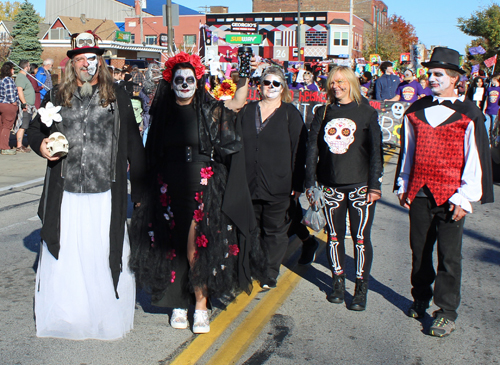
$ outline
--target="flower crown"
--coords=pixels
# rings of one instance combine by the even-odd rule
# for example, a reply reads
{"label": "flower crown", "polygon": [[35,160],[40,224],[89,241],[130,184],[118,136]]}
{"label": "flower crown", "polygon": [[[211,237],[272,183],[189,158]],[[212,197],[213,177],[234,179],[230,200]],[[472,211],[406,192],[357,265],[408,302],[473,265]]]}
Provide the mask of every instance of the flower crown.
{"label": "flower crown", "polygon": [[179,63],[190,63],[194,67],[195,71],[195,76],[198,80],[202,78],[205,73],[205,68],[201,62],[200,56],[196,55],[191,55],[185,52],[181,52],[174,56],[175,57],[170,57],[165,64],[165,69],[163,72],[163,77],[167,82],[172,83],[172,71],[175,65]]}

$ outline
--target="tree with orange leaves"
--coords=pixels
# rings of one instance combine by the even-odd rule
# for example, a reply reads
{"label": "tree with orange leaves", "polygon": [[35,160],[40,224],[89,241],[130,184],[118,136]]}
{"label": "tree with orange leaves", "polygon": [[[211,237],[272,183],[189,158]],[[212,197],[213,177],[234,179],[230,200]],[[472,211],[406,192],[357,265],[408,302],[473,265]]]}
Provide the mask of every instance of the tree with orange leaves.
{"label": "tree with orange leaves", "polygon": [[400,40],[402,48],[405,52],[409,52],[411,46],[418,43],[418,37],[416,36],[415,27],[411,24],[405,21],[405,19],[400,16],[393,14],[389,19],[389,26],[391,30],[395,33]]}

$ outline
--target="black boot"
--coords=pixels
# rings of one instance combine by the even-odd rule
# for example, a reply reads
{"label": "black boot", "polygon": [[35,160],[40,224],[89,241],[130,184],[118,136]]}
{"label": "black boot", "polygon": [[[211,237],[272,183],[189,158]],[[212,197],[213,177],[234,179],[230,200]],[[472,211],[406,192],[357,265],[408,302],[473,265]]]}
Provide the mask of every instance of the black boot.
{"label": "black boot", "polygon": [[353,299],[349,308],[351,310],[358,311],[362,311],[366,309],[366,305],[368,288],[368,281],[364,279],[356,279],[355,292]]}
{"label": "black boot", "polygon": [[329,302],[339,304],[344,302],[345,283],[345,279],[346,275],[345,274],[342,274],[338,275],[333,275],[333,288],[332,292],[328,295],[327,294],[327,299]]}

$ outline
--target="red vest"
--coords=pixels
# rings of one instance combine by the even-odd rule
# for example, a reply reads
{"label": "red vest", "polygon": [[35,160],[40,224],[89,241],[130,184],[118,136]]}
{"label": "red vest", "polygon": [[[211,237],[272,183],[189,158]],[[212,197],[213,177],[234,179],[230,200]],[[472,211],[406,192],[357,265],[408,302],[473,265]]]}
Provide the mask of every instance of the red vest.
{"label": "red vest", "polygon": [[438,206],[444,204],[457,190],[461,185],[461,178],[463,169],[465,164],[464,157],[464,142],[465,132],[471,120],[463,114],[459,120],[448,124],[442,124],[434,128],[426,122],[421,120],[413,113],[407,115],[409,121],[413,126],[415,138],[415,151],[413,164],[408,185],[408,199],[412,202],[418,192],[425,184],[429,188]]}

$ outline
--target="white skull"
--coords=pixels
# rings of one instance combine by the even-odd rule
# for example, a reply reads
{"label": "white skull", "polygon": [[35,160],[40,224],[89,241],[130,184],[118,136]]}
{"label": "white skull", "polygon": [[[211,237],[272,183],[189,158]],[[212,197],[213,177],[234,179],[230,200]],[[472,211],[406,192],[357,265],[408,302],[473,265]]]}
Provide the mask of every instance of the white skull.
{"label": "white skull", "polygon": [[403,105],[399,103],[395,103],[392,107],[392,112],[394,116],[398,119],[400,119],[404,114],[405,110]]}
{"label": "white skull", "polygon": [[81,33],[77,36],[75,41],[76,45],[77,48],[88,47],[95,47],[95,39],[93,35],[89,33],[85,32]]}
{"label": "white skull", "polygon": [[52,157],[61,157],[65,156],[68,152],[69,146],[69,144],[65,136],[59,132],[53,132],[49,137],[49,142],[47,143],[47,147]]}
{"label": "white skull", "polygon": [[356,124],[352,120],[344,118],[339,118],[330,120],[326,125],[324,129],[325,134],[324,139],[329,146],[330,151],[335,154],[342,154],[346,153],[349,147],[354,141],[354,133],[356,130]]}

